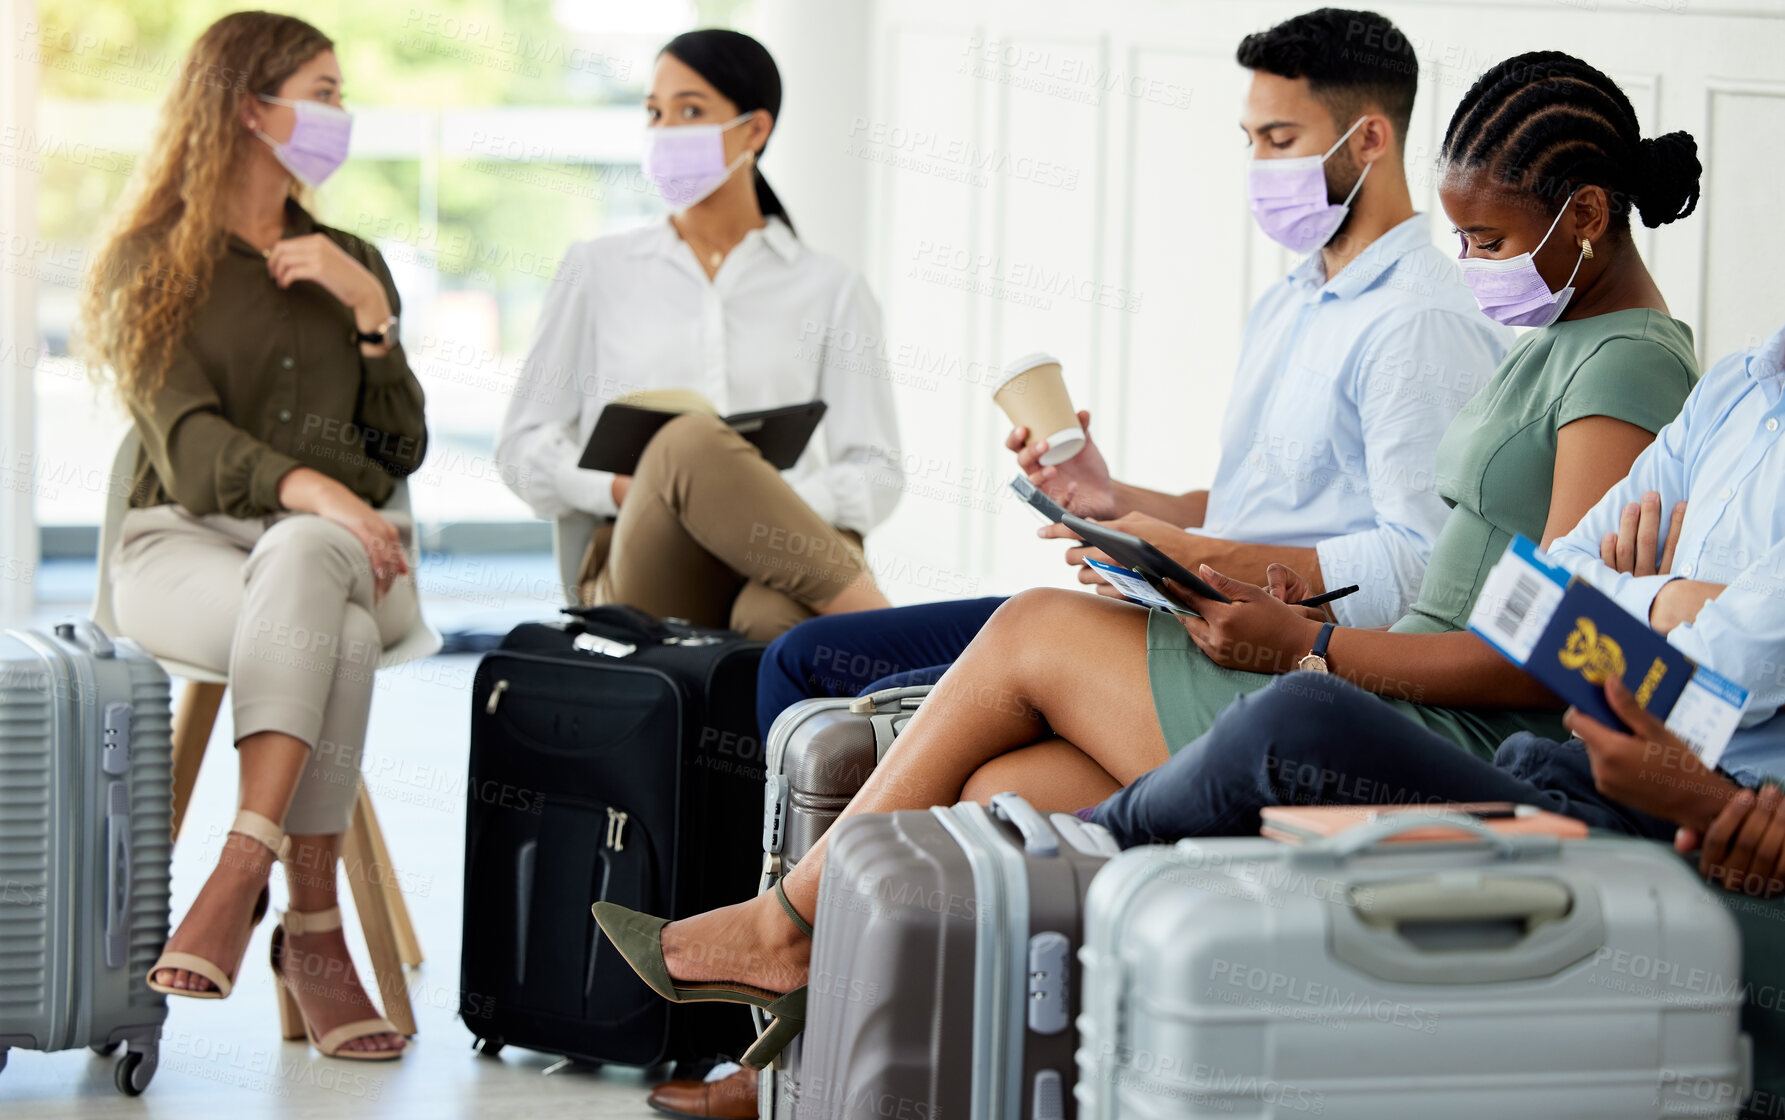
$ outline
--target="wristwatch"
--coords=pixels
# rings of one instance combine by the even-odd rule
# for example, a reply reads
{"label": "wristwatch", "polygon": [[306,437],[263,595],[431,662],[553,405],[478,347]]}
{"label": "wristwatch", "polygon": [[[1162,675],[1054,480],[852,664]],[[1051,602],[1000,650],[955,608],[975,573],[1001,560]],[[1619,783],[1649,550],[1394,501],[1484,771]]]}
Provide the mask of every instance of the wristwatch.
{"label": "wristwatch", "polygon": [[394,341],[399,317],[393,314],[385,320],[373,331],[355,331],[355,341],[360,344],[381,345]]}
{"label": "wristwatch", "polygon": [[1297,665],[1298,670],[1322,673],[1331,672],[1326,655],[1331,635],[1336,628],[1336,623],[1328,622],[1322,625],[1316,640],[1310,652],[1301,658]]}

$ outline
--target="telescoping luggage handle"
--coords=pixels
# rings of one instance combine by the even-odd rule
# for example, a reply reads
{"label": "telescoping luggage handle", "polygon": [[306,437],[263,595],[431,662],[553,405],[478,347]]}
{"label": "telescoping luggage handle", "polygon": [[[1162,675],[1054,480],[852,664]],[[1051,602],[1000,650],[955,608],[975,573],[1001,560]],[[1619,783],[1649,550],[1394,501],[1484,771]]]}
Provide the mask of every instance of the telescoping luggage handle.
{"label": "telescoping luggage handle", "polygon": [[[1470,833],[1481,842],[1475,847],[1487,847],[1498,859],[1511,860],[1554,855],[1560,848],[1560,839],[1552,835],[1500,833],[1472,816],[1442,811],[1426,812],[1407,811],[1387,814],[1378,819],[1345,830],[1320,842],[1292,849],[1289,858],[1298,863],[1340,864],[1358,856],[1380,851],[1406,851],[1422,845],[1388,843],[1396,837],[1408,832],[1433,828],[1447,828]],[[1456,841],[1440,841],[1447,847],[1458,846]]]}
{"label": "telescoping luggage handle", "polygon": [[882,761],[893,742],[933,687],[927,684],[886,689],[856,698],[849,704],[851,715],[868,715],[875,739],[875,764]]}

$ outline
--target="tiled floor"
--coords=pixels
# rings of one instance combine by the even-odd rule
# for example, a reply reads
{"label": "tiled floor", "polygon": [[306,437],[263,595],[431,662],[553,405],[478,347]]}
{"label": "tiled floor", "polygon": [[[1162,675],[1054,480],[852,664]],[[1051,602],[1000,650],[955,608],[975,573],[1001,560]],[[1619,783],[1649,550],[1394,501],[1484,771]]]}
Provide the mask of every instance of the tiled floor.
{"label": "tiled floor", "polygon": [[[380,675],[364,768],[428,959],[409,979],[419,1029],[411,1054],[392,1066],[324,1060],[303,1044],[280,1042],[267,949],[271,922],[258,929],[237,989],[227,1001],[172,1000],[157,1076],[141,1098],[125,1099],[112,1086],[112,1062],[82,1051],[49,1055],[15,1050],[0,1077],[0,1117],[12,1118],[168,1118],[172,1120],[278,1120],[487,1116],[641,1118],[655,1115],[645,1105],[641,1070],[548,1071],[553,1057],[509,1048],[497,1059],[479,1057],[470,1050],[471,1035],[456,1017],[468,694],[475,656],[438,657]],[[423,567],[424,610],[443,630],[468,623],[499,630],[509,620],[551,614],[552,604],[516,595],[454,594],[454,583]],[[191,804],[188,838],[228,821],[232,811],[235,781],[226,706]],[[49,565],[40,587],[45,621],[82,611],[91,567]],[[187,844],[174,856],[174,910],[177,921],[209,869],[201,844]],[[549,560],[490,557],[503,570],[538,578],[501,580],[504,589],[549,582]],[[274,906],[282,906],[283,888],[275,881]],[[356,960],[366,968],[363,947],[356,945]]]}

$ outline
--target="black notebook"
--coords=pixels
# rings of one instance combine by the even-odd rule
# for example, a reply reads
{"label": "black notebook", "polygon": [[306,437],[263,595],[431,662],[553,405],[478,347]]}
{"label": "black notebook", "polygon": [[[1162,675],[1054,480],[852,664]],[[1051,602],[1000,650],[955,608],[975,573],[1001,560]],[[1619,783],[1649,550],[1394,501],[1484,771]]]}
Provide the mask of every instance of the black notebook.
{"label": "black notebook", "polygon": [[[654,434],[665,424],[682,413],[613,402],[605,406],[579,460],[579,467],[631,476]],[[759,449],[765,459],[779,470],[787,470],[797,462],[828,407],[822,400],[723,417],[723,421]]]}

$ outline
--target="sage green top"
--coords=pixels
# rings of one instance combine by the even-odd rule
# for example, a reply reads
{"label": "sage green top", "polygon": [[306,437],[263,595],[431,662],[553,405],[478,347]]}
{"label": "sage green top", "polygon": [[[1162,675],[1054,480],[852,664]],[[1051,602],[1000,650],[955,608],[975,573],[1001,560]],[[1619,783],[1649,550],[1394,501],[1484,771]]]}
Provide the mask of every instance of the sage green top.
{"label": "sage green top", "polygon": [[1463,629],[1490,568],[1500,559],[1515,533],[1539,542],[1548,519],[1559,430],[1567,424],[1589,416],[1607,416],[1655,433],[1676,417],[1699,375],[1690,327],[1658,311],[1636,309],[1565,322],[1529,332],[1515,344],[1495,374],[1451,423],[1437,449],[1436,479],[1440,495],[1452,509],[1432,552],[1417,601],[1392,628],[1395,632],[1432,633]]}
{"label": "sage green top", "polygon": [[[131,402],[130,409],[143,445],[132,478],[131,507],[177,503],[191,513],[254,517],[279,512],[278,483],[292,469],[303,465],[335,478],[372,506],[383,505],[399,479],[419,468],[427,447],[423,391],[398,343],[379,358],[361,355],[353,312],[318,284],[301,280],[282,290],[270,276],[263,253],[233,234],[215,264],[210,290],[175,351],[161,387]],[[394,313],[400,306],[396,289],[379,251],[356,236],[318,224],[296,201],[287,202],[285,238],[322,233],[371,271],[384,287]]]}
{"label": "sage green top", "polygon": [[[1391,629],[1399,632],[1430,633],[1463,629],[1487,573],[1516,532],[1538,540],[1549,517],[1558,431],[1570,421],[1596,415],[1609,416],[1655,432],[1677,416],[1698,375],[1689,328],[1653,310],[1632,310],[1562,323],[1527,333],[1512,349],[1495,374],[1449,426],[1437,452],[1438,493],[1453,508],[1433,550],[1417,602]],[[1155,611],[1148,622],[1148,669],[1154,706],[1169,750],[1175,752],[1204,734],[1233,699],[1264,687],[1274,676],[1220,667],[1201,652],[1175,617]],[[1410,679],[1373,688],[1388,704],[1479,757],[1490,760],[1504,739],[1521,731],[1556,740],[1566,737],[1561,708],[1448,708],[1423,703],[1424,686]]]}

